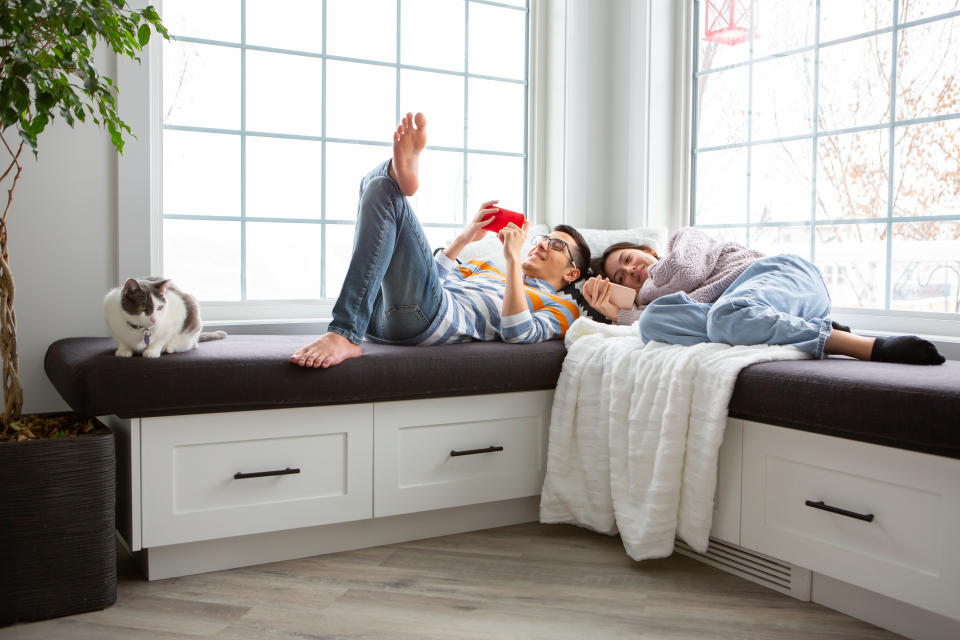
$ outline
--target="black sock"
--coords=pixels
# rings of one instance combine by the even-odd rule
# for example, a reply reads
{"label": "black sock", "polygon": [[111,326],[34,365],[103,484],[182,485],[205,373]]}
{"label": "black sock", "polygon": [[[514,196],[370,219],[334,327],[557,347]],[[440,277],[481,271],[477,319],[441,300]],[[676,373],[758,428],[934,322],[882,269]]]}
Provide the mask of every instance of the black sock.
{"label": "black sock", "polygon": [[836,321],[832,320],[831,323],[833,329],[846,332],[851,332],[851,328],[849,326],[841,324]]}
{"label": "black sock", "polygon": [[909,335],[881,338],[877,337],[872,349],[871,360],[876,361],[897,363],[930,365],[943,363],[945,359],[932,343],[916,336]]}

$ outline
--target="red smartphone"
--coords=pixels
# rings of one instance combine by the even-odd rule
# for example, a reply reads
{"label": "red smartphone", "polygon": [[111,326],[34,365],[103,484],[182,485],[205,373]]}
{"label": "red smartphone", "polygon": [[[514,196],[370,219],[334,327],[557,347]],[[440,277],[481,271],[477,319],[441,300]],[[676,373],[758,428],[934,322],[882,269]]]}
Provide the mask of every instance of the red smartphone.
{"label": "red smartphone", "polygon": [[499,207],[491,207],[497,210],[493,214],[493,220],[483,227],[483,229],[496,233],[506,226],[511,222],[515,223],[518,227],[522,227],[524,220],[524,215],[520,213],[509,210]]}

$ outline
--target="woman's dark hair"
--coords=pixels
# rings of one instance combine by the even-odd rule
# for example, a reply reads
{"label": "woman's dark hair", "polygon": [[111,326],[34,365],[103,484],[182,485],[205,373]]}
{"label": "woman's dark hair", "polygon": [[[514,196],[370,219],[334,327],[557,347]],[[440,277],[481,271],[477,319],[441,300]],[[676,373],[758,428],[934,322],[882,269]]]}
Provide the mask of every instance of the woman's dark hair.
{"label": "woman's dark hair", "polygon": [[605,272],[605,264],[608,257],[613,253],[620,250],[629,249],[639,250],[648,252],[659,260],[659,256],[653,248],[648,245],[629,242],[620,242],[612,245],[606,248],[600,257],[596,258],[591,264],[591,269],[595,275],[599,275],[609,279],[610,275]]}
{"label": "woman's dark hair", "polygon": [[576,282],[587,277],[591,262],[591,252],[587,243],[580,232],[571,226],[564,224],[554,226],[553,231],[561,232],[567,234],[574,240],[576,247],[571,247],[571,252],[573,256],[576,268],[580,270],[580,276],[573,282]]}

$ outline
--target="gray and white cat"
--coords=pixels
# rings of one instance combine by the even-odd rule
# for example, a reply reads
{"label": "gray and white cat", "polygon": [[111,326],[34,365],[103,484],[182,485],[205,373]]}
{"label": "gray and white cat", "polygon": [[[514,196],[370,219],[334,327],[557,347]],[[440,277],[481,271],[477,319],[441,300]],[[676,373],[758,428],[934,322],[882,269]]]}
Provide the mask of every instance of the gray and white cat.
{"label": "gray and white cat", "polygon": [[194,296],[181,291],[168,279],[152,278],[128,279],[123,286],[111,290],[104,299],[104,311],[107,324],[119,346],[114,355],[121,357],[129,357],[136,353],[142,353],[143,357],[155,358],[164,353],[188,351],[197,348],[198,342],[225,338],[227,334],[223,331],[203,333],[198,303]]}

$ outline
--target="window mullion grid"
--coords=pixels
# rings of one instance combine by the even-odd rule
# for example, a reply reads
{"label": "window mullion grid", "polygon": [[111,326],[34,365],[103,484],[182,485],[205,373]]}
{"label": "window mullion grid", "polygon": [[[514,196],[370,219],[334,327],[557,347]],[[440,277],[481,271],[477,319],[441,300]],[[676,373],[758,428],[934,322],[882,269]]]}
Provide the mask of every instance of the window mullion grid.
{"label": "window mullion grid", "polygon": [[400,96],[401,70],[400,64],[401,60],[401,0],[396,0],[396,50],[395,91],[395,122],[399,123],[401,119],[401,100]]}
{"label": "window mullion grid", "polygon": [[526,5],[527,10],[525,14],[525,43],[524,48],[525,52],[524,71],[524,112],[523,155],[523,183],[522,202],[525,210],[529,211],[528,194],[528,183],[529,155],[528,151],[529,139],[529,110],[530,88],[529,78],[530,70],[530,0],[527,0]]}
{"label": "window mullion grid", "polygon": [[321,220],[320,231],[321,235],[320,268],[321,273],[320,294],[321,300],[326,298],[327,245],[326,190],[327,158],[326,104],[327,100],[327,0],[322,0],[321,17],[321,50],[322,54],[321,65],[321,164],[320,191],[321,196],[320,211]]}
{"label": "window mullion grid", "polygon": [[884,289],[885,304],[884,309],[889,310],[892,305],[892,265],[894,188],[896,113],[897,75],[897,66],[899,30],[899,0],[893,0],[893,23],[891,52],[890,94],[889,156],[888,161],[888,193],[886,241],[886,263]]}
{"label": "window mullion grid", "polygon": [[692,107],[691,111],[693,120],[691,136],[692,144],[690,159],[691,163],[690,174],[690,182],[691,188],[689,217],[691,225],[696,225],[697,178],[699,121],[699,103],[698,99],[700,78],[699,77],[699,46],[700,6],[700,0],[695,0],[693,27],[694,32],[693,43],[692,63],[693,70]]}
{"label": "window mullion grid", "polygon": [[469,145],[468,133],[469,93],[469,27],[470,1],[468,0],[464,4],[464,82],[463,145],[464,150],[462,164],[462,201],[461,224],[466,225],[468,205],[468,164],[469,153],[466,151]]}
{"label": "window mullion grid", "polygon": [[240,262],[240,300],[247,301],[247,280],[246,205],[246,70],[246,0],[241,0],[240,7],[240,125]]}
{"label": "window mullion grid", "polygon": [[820,60],[820,20],[821,0],[817,0],[815,10],[814,74],[813,85],[813,101],[812,124],[813,129],[812,148],[811,201],[810,230],[810,261],[816,265],[816,220],[817,198],[817,183],[819,136],[819,82]]}

